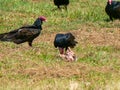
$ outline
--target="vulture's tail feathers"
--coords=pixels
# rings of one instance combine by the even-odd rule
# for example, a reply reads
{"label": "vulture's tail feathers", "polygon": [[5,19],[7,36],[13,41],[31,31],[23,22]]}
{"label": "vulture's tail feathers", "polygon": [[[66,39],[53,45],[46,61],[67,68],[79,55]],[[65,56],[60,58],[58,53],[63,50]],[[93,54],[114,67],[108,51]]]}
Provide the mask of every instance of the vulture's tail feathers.
{"label": "vulture's tail feathers", "polygon": [[0,40],[5,36],[5,32],[4,34],[0,34]]}
{"label": "vulture's tail feathers", "polygon": [[71,46],[72,48],[75,47],[78,42],[77,41],[73,41],[72,43],[71,41]]}
{"label": "vulture's tail feathers", "polygon": [[73,33],[67,33],[66,36],[67,34],[68,41],[69,41],[71,45],[70,46],[71,48],[75,47],[78,42],[76,40],[75,42],[75,37],[71,34]]}
{"label": "vulture's tail feathers", "polygon": [[12,41],[11,35],[8,35],[8,33],[2,33],[4,34],[0,34],[0,41]]}

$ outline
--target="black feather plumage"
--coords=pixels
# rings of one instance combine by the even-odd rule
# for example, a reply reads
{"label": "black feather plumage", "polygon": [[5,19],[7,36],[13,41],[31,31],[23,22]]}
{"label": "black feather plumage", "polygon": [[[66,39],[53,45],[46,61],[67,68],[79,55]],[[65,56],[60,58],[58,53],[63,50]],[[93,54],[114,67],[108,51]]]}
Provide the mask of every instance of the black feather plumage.
{"label": "black feather plumage", "polygon": [[41,26],[43,21],[45,21],[45,18],[44,17],[40,17],[38,18],[37,18],[35,22],[34,21],[33,25],[25,26],[19,28],[15,30],[11,31],[7,33],[0,34],[0,41],[4,41],[13,42],[17,44],[22,44],[20,43],[28,42],[29,46],[32,46],[32,43],[34,39],[38,36],[39,36],[40,32],[41,34],[42,27],[43,26]]}
{"label": "black feather plumage", "polygon": [[54,4],[60,9],[60,6],[63,5],[64,5],[67,10],[67,5],[69,4],[69,0],[54,0]]}
{"label": "black feather plumage", "polygon": [[66,48],[67,51],[68,47],[71,47],[72,48],[76,46],[77,42],[76,40],[75,42],[75,37],[71,34],[73,33],[68,33],[64,34],[56,34],[54,42],[54,45],[57,49],[57,47],[62,48]]}

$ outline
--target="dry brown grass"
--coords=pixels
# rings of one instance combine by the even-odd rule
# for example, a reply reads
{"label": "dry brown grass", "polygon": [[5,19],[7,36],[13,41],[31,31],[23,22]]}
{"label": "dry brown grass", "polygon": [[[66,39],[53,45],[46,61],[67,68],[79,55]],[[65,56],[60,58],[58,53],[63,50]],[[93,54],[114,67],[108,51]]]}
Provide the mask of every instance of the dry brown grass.
{"label": "dry brown grass", "polygon": [[79,80],[84,79],[85,79],[87,74],[91,71],[94,71],[104,73],[108,73],[115,72],[113,73],[117,72],[113,70],[112,67],[105,66],[101,67],[96,67],[98,66],[93,67],[87,64],[79,63],[78,64],[76,63],[71,65],[71,63],[66,63],[66,65],[61,66],[58,64],[56,64],[52,66],[40,66],[36,68],[33,68],[21,69],[17,72],[20,74],[29,75],[30,77],[31,78],[37,80],[39,80],[47,78],[59,78],[63,77],[70,78],[72,76],[78,76],[79,78]]}

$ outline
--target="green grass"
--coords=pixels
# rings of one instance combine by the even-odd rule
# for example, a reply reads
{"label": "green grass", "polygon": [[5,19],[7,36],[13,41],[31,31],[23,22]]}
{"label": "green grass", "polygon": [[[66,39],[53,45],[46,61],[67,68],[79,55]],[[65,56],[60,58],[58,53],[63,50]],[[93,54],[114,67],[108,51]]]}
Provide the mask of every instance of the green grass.
{"label": "green grass", "polygon": [[[114,22],[108,22],[104,21],[109,18],[104,11],[107,0],[100,1],[102,0],[70,0],[70,3],[68,7],[68,11],[63,10],[57,10],[53,11],[56,7],[51,0],[0,0],[0,33],[7,32],[15,29],[20,27],[20,26],[28,24],[32,24],[37,17],[42,15],[47,18],[47,22],[44,22],[43,27],[42,33],[38,38],[34,40],[32,48],[26,43],[19,45],[13,43],[5,42],[0,42],[0,90],[119,90],[120,88],[120,76],[119,78],[120,72],[120,50],[119,37],[120,39],[119,21],[115,20]],[[78,58],[77,62],[66,62],[58,57],[58,50],[54,48],[53,43],[54,38],[56,33],[61,32],[72,32],[75,36],[79,44],[73,49],[76,54]]]}

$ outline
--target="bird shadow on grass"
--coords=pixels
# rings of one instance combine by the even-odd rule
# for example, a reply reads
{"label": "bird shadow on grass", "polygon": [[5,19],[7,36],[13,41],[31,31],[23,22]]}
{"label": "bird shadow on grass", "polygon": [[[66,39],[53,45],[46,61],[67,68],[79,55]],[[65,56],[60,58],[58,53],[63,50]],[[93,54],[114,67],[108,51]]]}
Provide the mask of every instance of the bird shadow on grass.
{"label": "bird shadow on grass", "polygon": [[68,10],[63,7],[59,7],[61,8],[54,8],[50,11],[62,11],[63,9],[67,11]]}
{"label": "bird shadow on grass", "polygon": [[112,21],[111,20],[107,18],[108,19],[104,19],[104,21],[108,22]]}
{"label": "bird shadow on grass", "polygon": [[62,10],[58,8],[54,8],[50,11],[62,11]]}

